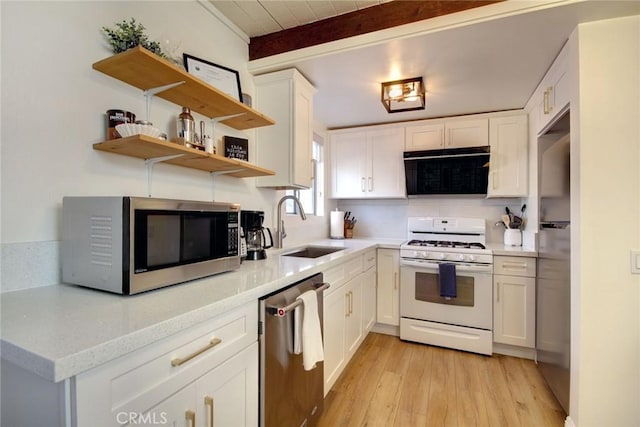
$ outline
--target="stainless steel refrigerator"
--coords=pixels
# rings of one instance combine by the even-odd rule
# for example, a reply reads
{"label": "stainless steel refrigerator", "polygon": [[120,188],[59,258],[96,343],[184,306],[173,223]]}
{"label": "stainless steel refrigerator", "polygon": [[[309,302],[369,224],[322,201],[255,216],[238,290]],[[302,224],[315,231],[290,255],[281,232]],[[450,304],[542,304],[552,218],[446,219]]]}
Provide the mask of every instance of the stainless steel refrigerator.
{"label": "stainless steel refrigerator", "polygon": [[570,239],[570,145],[569,112],[546,133],[538,138],[540,216],[539,247],[536,293],[536,356],[538,368],[567,414],[569,413],[570,375],[570,264],[571,258]]}

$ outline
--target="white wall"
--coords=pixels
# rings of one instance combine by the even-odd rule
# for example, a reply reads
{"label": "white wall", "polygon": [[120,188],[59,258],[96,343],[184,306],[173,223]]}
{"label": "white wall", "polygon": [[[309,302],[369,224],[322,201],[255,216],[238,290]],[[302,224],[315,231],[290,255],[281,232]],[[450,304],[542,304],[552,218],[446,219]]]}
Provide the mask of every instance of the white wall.
{"label": "white wall", "polygon": [[[2,33],[2,165],[2,290],[58,283],[60,270],[59,253],[61,200],[64,195],[147,195],[146,169],[142,160],[93,150],[91,144],[105,140],[105,111],[114,107],[134,112],[140,119],[145,117],[145,103],[141,91],[93,70],[91,64],[112,54],[100,28],[133,17],[144,24],[151,40],[181,42],[180,56],[183,51],[239,71],[243,91],[253,95],[252,76],[247,72],[248,53],[247,42],[228,28],[196,1],[66,2],[18,2],[2,1],[1,5]],[[254,178],[238,179],[222,176],[216,178],[215,190],[209,173],[159,163],[154,170],[153,197],[211,200],[239,202],[243,208],[266,210],[266,225],[272,224],[274,206],[283,193],[267,189],[255,189]],[[175,129],[174,121],[181,107],[155,98],[151,108],[150,120],[158,127],[168,130]],[[305,239],[327,237],[328,231],[325,217],[311,219],[303,234]],[[255,131],[239,131],[219,125],[220,133],[248,138],[250,142],[250,159],[254,146]],[[286,245],[297,239],[296,227],[291,227]]]}
{"label": "white wall", "polygon": [[[640,276],[630,274],[630,250],[640,248],[640,16],[579,25],[577,30],[578,56],[578,103],[572,103],[572,365],[571,416],[577,426],[640,426]],[[580,115],[577,129],[573,122],[575,110]]]}

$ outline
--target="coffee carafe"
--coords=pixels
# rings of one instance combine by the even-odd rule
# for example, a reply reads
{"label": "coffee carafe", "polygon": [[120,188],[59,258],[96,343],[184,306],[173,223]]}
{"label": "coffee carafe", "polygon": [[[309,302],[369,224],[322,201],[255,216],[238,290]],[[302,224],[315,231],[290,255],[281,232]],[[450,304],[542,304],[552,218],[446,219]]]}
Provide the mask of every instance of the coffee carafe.
{"label": "coffee carafe", "polygon": [[[249,211],[241,210],[241,225],[246,241],[247,254],[246,257],[247,260],[256,260],[265,259],[267,256],[266,249],[273,247],[273,240],[271,232],[269,228],[263,227],[264,217],[264,211]],[[265,231],[266,229],[269,239],[269,244],[267,241]]]}

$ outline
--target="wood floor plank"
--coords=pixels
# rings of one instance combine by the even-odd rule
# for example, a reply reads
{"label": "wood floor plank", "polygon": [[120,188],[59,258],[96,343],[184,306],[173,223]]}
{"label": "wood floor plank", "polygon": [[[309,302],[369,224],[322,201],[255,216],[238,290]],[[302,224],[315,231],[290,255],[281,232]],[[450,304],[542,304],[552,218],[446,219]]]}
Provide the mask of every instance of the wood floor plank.
{"label": "wood floor plank", "polygon": [[566,416],[539,373],[533,361],[500,355],[486,356],[402,341],[395,337],[380,334],[370,333],[325,399],[324,412],[318,423],[320,427],[395,426],[399,427],[438,426],[485,426],[562,427]]}

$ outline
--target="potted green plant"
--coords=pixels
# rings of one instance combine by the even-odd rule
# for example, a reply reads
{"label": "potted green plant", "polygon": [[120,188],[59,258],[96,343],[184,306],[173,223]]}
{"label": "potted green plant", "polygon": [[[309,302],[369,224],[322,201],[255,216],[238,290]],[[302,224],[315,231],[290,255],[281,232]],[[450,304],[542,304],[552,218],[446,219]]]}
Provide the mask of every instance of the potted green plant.
{"label": "potted green plant", "polygon": [[165,58],[166,56],[161,49],[160,43],[154,41],[150,41],[144,32],[145,28],[141,23],[137,23],[135,19],[131,18],[129,22],[125,20],[115,24],[115,28],[102,27],[102,30],[112,48],[114,53],[119,53],[127,50],[133,47],[140,45],[159,56]]}

